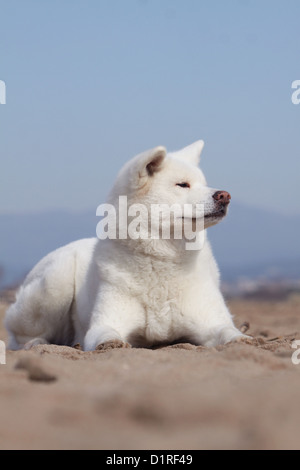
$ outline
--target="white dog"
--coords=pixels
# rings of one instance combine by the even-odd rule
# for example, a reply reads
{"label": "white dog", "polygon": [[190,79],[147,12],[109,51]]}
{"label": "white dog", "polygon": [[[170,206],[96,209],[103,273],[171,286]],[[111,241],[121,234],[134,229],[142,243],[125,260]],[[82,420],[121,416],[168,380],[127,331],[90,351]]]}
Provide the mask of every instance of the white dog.
{"label": "white dog", "polygon": [[[5,322],[9,335],[11,349],[29,348],[37,344],[52,343],[63,345],[81,344],[86,351],[98,348],[133,346],[138,348],[185,341],[209,347],[226,343],[244,336],[234,325],[219,288],[219,273],[209,243],[206,239],[206,228],[216,224],[225,216],[230,199],[229,193],[207,187],[204,175],[198,167],[204,141],[198,141],[180,151],[168,155],[164,147],[157,147],[134,158],[125,165],[119,174],[108,200],[116,209],[117,229],[124,231],[124,223],[118,208],[119,195],[126,196],[130,208],[139,203],[148,209],[157,204],[184,206],[188,204],[192,209],[187,216],[165,218],[163,213],[158,228],[159,237],[124,237],[79,240],[53,252],[40,261],[27,277],[17,296],[16,302],[7,311]],[[198,220],[202,220],[202,245],[197,251],[187,248],[187,238],[177,239],[174,235],[175,231],[189,222],[195,227]],[[140,231],[148,228],[149,216],[142,211],[140,218]],[[169,224],[170,237],[166,239],[161,236],[162,228]],[[126,230],[134,219],[129,213]],[[198,206],[206,208],[202,213],[197,210]]]}

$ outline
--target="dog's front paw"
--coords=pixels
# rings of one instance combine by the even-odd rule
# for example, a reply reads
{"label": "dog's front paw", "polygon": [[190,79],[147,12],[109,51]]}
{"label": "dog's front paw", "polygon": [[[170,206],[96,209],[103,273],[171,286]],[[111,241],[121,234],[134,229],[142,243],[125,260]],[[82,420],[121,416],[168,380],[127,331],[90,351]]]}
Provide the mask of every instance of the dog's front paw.
{"label": "dog's front paw", "polygon": [[107,341],[98,345],[95,349],[97,351],[105,351],[113,349],[127,348],[131,348],[131,346],[129,343],[121,341],[121,340],[116,339],[114,340]]}

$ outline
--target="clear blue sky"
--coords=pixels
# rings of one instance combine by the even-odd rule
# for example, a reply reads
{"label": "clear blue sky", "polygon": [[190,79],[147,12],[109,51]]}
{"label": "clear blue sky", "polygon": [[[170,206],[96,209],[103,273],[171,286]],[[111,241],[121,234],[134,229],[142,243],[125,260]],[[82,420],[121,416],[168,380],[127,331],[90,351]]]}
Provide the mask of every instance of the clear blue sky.
{"label": "clear blue sky", "polygon": [[206,143],[203,158],[203,166],[210,186],[229,190],[235,200],[281,212],[300,214],[299,194],[300,178],[300,107],[291,103],[291,83],[300,78],[300,0],[294,0],[88,0],[0,0],[0,79],[7,83],[7,105],[0,105],[0,213],[44,211],[55,208],[78,210],[94,208],[103,201],[119,168],[127,159],[144,150],[161,144],[173,151],[202,137]]}

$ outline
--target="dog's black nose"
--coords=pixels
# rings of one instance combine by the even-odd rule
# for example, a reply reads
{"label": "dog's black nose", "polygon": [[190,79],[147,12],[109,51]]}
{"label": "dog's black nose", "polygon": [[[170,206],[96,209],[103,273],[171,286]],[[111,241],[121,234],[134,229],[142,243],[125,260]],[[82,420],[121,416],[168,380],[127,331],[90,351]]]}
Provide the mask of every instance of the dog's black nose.
{"label": "dog's black nose", "polygon": [[218,202],[218,203],[222,205],[226,205],[229,204],[230,200],[231,200],[231,196],[228,192],[224,191],[218,191],[212,195],[213,199]]}

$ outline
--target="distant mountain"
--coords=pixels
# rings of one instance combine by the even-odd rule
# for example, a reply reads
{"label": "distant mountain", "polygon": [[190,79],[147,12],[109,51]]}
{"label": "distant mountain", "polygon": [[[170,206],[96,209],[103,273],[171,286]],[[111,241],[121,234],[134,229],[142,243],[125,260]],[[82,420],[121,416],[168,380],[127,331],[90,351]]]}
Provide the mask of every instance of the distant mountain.
{"label": "distant mountain", "polygon": [[223,222],[209,230],[209,236],[216,256],[224,276],[228,280],[243,276],[253,278],[265,276],[276,278],[282,278],[300,279],[300,216],[287,216],[240,204],[232,203],[227,217]]}
{"label": "distant mountain", "polygon": [[75,213],[60,211],[50,211],[52,212],[42,213],[15,215],[0,215],[0,265],[2,269],[2,277],[0,271],[0,286],[7,285],[18,281],[23,278],[28,271],[44,256],[51,251],[72,241],[83,238],[96,236],[95,228],[96,230],[97,219],[95,215],[95,211],[80,213]]}
{"label": "distant mountain", "polygon": [[[265,276],[274,277],[300,278],[300,251],[299,247],[300,217],[285,216],[240,204],[232,203],[227,217],[222,223],[208,230],[208,234],[224,280],[232,281],[242,276],[253,278]],[[0,286],[2,287],[20,280],[33,266],[42,257],[52,250],[72,241],[82,238],[95,236],[98,219],[94,211],[79,213],[56,211],[41,213],[21,215],[0,215],[0,265],[3,269],[0,273]]]}

